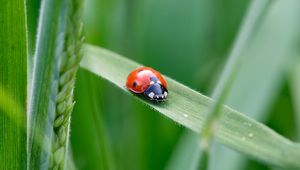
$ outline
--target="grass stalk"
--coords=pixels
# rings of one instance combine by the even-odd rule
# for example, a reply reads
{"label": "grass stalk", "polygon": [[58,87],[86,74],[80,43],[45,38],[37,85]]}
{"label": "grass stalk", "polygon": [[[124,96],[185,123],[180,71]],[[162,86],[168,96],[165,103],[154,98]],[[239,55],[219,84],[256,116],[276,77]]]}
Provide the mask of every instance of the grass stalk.
{"label": "grass stalk", "polygon": [[83,26],[81,20],[81,14],[82,2],[81,0],[73,1],[69,0],[69,6],[70,10],[69,10],[65,44],[59,68],[59,86],[58,93],[56,97],[56,109],[53,129],[54,133],[52,143],[52,162],[50,167],[54,169],[65,169],[66,162],[68,153],[68,145],[70,126],[70,120],[72,111],[75,103],[73,99],[73,93],[75,81],[76,74],[79,66],[79,63],[83,55],[82,48],[82,44],[84,40],[83,33]]}

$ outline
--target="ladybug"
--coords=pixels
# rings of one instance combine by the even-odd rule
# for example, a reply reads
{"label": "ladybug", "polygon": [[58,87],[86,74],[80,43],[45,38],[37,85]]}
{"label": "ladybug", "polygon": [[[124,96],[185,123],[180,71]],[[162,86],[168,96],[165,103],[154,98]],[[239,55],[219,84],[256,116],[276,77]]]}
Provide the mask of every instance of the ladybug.
{"label": "ladybug", "polygon": [[139,67],[131,72],[127,77],[126,88],[132,92],[136,94],[141,94],[145,96],[147,98],[153,101],[159,102],[164,101],[166,100],[168,93],[166,80],[163,77],[159,72],[151,68],[147,67]]}

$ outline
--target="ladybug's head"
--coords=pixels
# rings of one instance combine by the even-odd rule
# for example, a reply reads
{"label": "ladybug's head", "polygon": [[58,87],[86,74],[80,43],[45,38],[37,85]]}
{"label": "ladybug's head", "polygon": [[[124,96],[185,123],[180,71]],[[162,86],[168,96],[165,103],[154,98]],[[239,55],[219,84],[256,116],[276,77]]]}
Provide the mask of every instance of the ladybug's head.
{"label": "ladybug's head", "polygon": [[156,101],[158,102],[163,101],[167,98],[168,92],[168,91],[164,86],[159,83],[155,82],[156,83],[151,83],[151,85],[143,92],[145,93],[143,93],[145,97],[150,98],[148,99]]}

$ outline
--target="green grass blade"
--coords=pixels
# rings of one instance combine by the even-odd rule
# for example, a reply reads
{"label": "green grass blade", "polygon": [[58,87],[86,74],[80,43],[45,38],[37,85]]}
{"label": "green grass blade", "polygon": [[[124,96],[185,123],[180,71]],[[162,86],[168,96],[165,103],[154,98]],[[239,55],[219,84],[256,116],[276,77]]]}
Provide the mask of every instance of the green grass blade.
{"label": "green grass blade", "polygon": [[1,63],[0,82],[0,157],[0,169],[25,169],[27,156],[26,151],[26,98],[27,60],[26,25],[25,4],[23,0],[9,0],[5,1],[1,1],[0,10],[0,59]]}
{"label": "green grass blade", "polygon": [[[27,80],[28,90],[28,94],[31,94],[31,89],[33,65],[33,59],[35,47],[36,36],[37,28],[38,17],[40,2],[42,1],[38,0],[26,0],[26,8],[27,8],[26,12],[28,39],[28,46],[27,69],[27,74],[28,82]],[[30,100],[29,97],[28,100]]]}
{"label": "green grass blade", "polygon": [[[299,40],[299,31],[300,25],[297,21],[299,16],[299,1],[295,1],[271,1],[269,8],[256,32],[253,36],[252,40],[243,53],[246,59],[243,62],[243,67],[241,70],[233,87],[234,91],[230,94],[226,104],[227,104],[242,112],[258,121],[265,122],[269,115],[270,109],[274,103],[279,93],[286,75],[286,69],[290,66],[289,63],[294,56],[295,50],[297,50],[297,44]],[[217,144],[213,150],[210,166],[210,170],[221,170],[242,169],[249,159],[223,146]]]}
{"label": "green grass blade", "polygon": [[[76,82],[76,89],[75,93],[76,105],[72,114],[72,121],[71,125],[72,129],[71,141],[74,161],[78,168],[79,169],[102,169],[109,170],[114,169],[113,164],[111,157],[112,152],[108,144],[106,131],[105,128],[102,109],[99,103],[102,103],[101,98],[102,95],[100,85],[100,80],[96,76],[85,70],[79,70]],[[84,138],[81,136],[85,136]]]}
{"label": "green grass blade", "polygon": [[0,161],[2,161],[1,166],[0,164],[0,169],[26,169],[26,156],[27,158],[26,149],[26,119],[25,114],[26,116],[26,110],[25,106],[26,98],[25,94],[26,92],[26,87],[24,90],[24,102],[22,103],[16,101],[16,95],[14,95],[7,90],[0,86],[0,107],[1,111],[0,120],[2,122],[2,126],[0,134],[1,139],[0,142]]}
{"label": "green grass blade", "polygon": [[32,87],[29,105],[29,118],[28,155],[28,169],[48,169],[49,165],[51,149],[51,144],[53,133],[53,124],[55,113],[55,102],[58,89],[58,62],[62,52],[64,40],[64,29],[66,21],[66,5],[65,1],[57,1],[59,0],[51,1],[43,0],[41,4],[38,34],[37,32],[36,50],[34,58],[34,63],[32,83]]}
{"label": "green grass blade", "polygon": [[242,52],[248,42],[250,38],[253,33],[253,31],[262,15],[265,9],[269,2],[268,0],[255,0],[250,3],[248,11],[241,25],[240,31],[238,33],[232,49],[229,54],[228,60],[222,73],[215,89],[211,97],[216,100],[209,110],[209,115],[202,130],[201,135],[201,141],[202,146],[200,152],[202,152],[201,157],[197,165],[200,166],[200,169],[207,169],[207,166],[203,166],[202,164],[209,164],[204,160],[208,160],[208,155],[212,147],[212,141],[214,137],[214,131],[217,130],[215,127],[221,114],[220,109],[222,105],[226,100],[235,80],[236,77],[241,68],[241,61],[243,58]]}
{"label": "green grass blade", "polygon": [[[300,168],[300,163],[298,159],[300,155],[300,145],[286,139],[264,125],[226,106],[222,106],[221,109],[222,114],[220,118],[220,122],[219,127],[216,133],[216,137],[217,141],[226,145],[234,149],[251,156],[254,158],[276,166],[287,168]],[[198,133],[201,131],[208,109],[213,103],[211,99],[167,77],[166,76],[169,86],[169,90],[170,94],[167,102],[160,104],[156,104],[140,99],[149,106],[178,123]],[[85,56],[81,64],[82,67],[108,80],[126,92],[129,93],[124,86],[128,73],[133,69],[140,65],[119,55],[104,49],[98,47],[86,46]]]}
{"label": "green grass blade", "polygon": [[199,141],[199,135],[189,130],[186,130],[181,136],[178,141],[175,148],[172,153],[169,159],[165,168],[167,170],[180,170],[184,169],[188,170],[192,169],[196,169],[197,163],[201,156],[199,151],[201,148]]}
{"label": "green grass blade", "polygon": [[295,110],[295,116],[296,132],[296,137],[297,141],[300,141],[300,88],[299,90],[300,84],[300,63],[299,61],[295,63],[297,63],[291,72],[290,78],[290,82],[289,82],[292,94],[293,105]]}

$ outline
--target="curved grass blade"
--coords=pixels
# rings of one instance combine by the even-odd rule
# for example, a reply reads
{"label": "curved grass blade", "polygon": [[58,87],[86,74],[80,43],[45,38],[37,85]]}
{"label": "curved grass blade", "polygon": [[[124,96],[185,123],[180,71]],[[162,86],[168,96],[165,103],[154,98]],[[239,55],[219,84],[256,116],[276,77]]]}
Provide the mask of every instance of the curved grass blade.
{"label": "curved grass blade", "polygon": [[[216,132],[216,137],[217,141],[254,158],[275,166],[286,168],[300,168],[300,163],[298,159],[300,156],[300,145],[289,140],[281,136],[266,126],[226,106],[222,106],[220,110],[222,114],[220,118],[219,128]],[[145,103],[151,108],[154,109],[178,123],[200,134],[209,107],[213,104],[213,101],[209,98],[181,84],[170,78],[166,77],[169,85],[169,90],[170,94],[167,102],[159,104],[152,103],[140,98],[139,99]],[[117,54],[101,48],[88,45],[86,45],[85,56],[81,62],[81,66],[86,69],[108,80],[129,94],[130,94],[124,87],[127,75],[130,71],[140,65]]]}
{"label": "curved grass blade", "polygon": [[0,76],[0,152],[0,169],[25,169],[26,167],[26,121],[26,97],[27,61],[27,52],[26,33],[27,29],[26,25],[25,4],[24,0],[7,0],[5,1],[1,1],[0,10],[0,62],[1,67]]}

